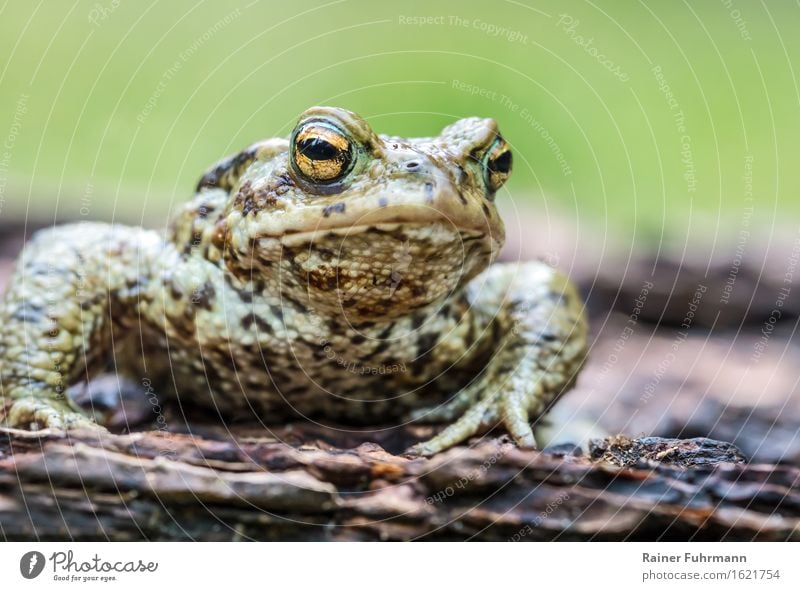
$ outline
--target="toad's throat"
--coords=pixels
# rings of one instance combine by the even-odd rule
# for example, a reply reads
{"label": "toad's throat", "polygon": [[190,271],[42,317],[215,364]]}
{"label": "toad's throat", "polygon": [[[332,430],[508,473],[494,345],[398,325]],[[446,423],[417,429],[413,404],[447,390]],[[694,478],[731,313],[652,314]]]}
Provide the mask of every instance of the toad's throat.
{"label": "toad's throat", "polygon": [[326,314],[344,314],[352,321],[394,318],[439,301],[451,295],[490,263],[497,249],[492,240],[478,232],[463,232],[440,224],[418,225],[396,224],[380,224],[356,230],[352,228],[318,233],[309,232],[283,237],[282,244],[281,278],[284,290],[291,290],[294,297],[299,297],[309,306]]}

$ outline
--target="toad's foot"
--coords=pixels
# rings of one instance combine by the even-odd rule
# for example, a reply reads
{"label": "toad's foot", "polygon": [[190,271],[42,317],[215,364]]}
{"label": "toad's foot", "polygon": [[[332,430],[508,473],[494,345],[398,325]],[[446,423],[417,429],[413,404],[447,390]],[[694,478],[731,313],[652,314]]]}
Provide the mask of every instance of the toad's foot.
{"label": "toad's foot", "polygon": [[[496,384],[485,389],[483,396],[479,398],[453,423],[432,439],[412,446],[407,453],[415,455],[431,456],[499,424],[509,432],[520,447],[530,449],[536,449],[536,442],[533,431],[529,423],[529,415],[541,393],[541,388],[526,386],[519,376],[512,376],[507,379],[505,384]],[[465,402],[476,397],[475,393],[487,384],[488,380],[480,380],[464,390],[448,403],[431,411],[427,416],[422,412],[414,413],[423,420],[446,419],[463,408]]]}
{"label": "toad's foot", "polygon": [[162,251],[158,236],[142,230],[100,224],[82,223],[40,231],[25,247],[0,304],[0,401],[12,401],[6,423],[16,427],[65,429],[96,428],[95,424],[78,409],[64,393],[85,377],[91,378],[104,364],[113,348],[114,323],[120,328],[126,325],[126,314],[133,315],[134,302],[141,297],[139,280],[150,261]]}
{"label": "toad's foot", "polygon": [[494,352],[483,373],[447,403],[434,409],[418,411],[411,415],[413,420],[453,422],[437,436],[409,448],[408,453],[426,456],[435,454],[497,425],[504,427],[520,447],[536,448],[536,441],[529,421],[541,417],[558,397],[572,385],[585,356],[586,342],[586,323],[581,304],[574,287],[562,276],[548,267],[535,263],[518,265],[497,265],[485,274],[489,288],[477,291],[472,303],[476,310],[501,323],[499,334],[505,335],[499,343],[492,343]]}
{"label": "toad's foot", "polygon": [[105,429],[75,409],[68,402],[32,397],[26,397],[15,400],[10,409],[7,419],[8,426],[33,430],[48,429],[66,430],[85,429],[91,429],[105,431]]}

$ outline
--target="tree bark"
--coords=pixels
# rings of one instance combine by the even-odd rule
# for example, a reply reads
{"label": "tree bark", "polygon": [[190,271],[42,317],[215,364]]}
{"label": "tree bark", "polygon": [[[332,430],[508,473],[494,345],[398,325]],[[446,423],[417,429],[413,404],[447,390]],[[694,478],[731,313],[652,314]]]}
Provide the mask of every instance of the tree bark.
{"label": "tree bark", "polygon": [[485,439],[472,446],[461,446],[430,459],[406,457],[399,450],[426,433],[410,428],[356,435],[295,423],[265,436],[263,429],[240,428],[233,435],[209,428],[200,435],[154,432],[117,435],[106,433],[38,433],[0,429],[0,536],[7,540],[666,540],[800,540],[800,469],[784,465],[747,464],[736,446],[708,439],[610,438],[593,442],[587,455],[568,445],[540,452],[520,450],[503,438]]}

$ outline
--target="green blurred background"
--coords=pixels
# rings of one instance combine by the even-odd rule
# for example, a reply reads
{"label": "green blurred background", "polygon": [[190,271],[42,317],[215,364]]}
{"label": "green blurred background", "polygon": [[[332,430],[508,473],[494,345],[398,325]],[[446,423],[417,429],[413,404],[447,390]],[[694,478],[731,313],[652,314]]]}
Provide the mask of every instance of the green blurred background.
{"label": "green blurred background", "polygon": [[431,135],[456,118],[475,114],[495,117],[515,150],[515,173],[503,198],[561,213],[580,223],[598,225],[625,239],[650,241],[716,234],[722,228],[739,228],[752,200],[754,216],[768,224],[785,222],[799,212],[800,92],[795,74],[800,48],[800,6],[791,2],[704,1],[700,2],[463,2],[411,1],[261,2],[131,1],[31,2],[12,0],[2,5],[0,24],[0,222],[33,217],[39,220],[116,219],[157,224],[179,203],[188,198],[199,175],[211,162],[260,138],[288,134],[300,111],[314,104],[335,104],[361,113],[381,132],[400,135]]}

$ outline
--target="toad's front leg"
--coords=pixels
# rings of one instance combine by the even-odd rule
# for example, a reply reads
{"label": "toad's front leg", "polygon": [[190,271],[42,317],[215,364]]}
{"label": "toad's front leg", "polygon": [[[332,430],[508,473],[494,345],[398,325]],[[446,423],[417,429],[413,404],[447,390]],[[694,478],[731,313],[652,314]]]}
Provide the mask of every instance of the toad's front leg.
{"label": "toad's front leg", "polygon": [[[586,349],[587,326],[582,303],[574,287],[563,275],[541,263],[493,265],[469,286],[473,320],[482,326],[484,335],[499,334],[488,364],[475,380],[442,406],[416,412],[413,417],[421,421],[455,421],[435,437],[412,447],[408,452],[429,457],[497,424],[503,425],[521,447],[533,448],[536,444],[530,421],[541,416],[562,392],[571,386],[584,360]],[[486,330],[490,323],[498,323],[499,331]]]}
{"label": "toad's front leg", "polygon": [[39,233],[26,245],[0,304],[0,397],[13,401],[6,420],[10,426],[28,428],[44,427],[66,429],[97,426],[76,407],[66,394],[66,389],[81,379],[88,378],[107,361],[113,348],[114,327],[131,318],[145,278],[149,276],[149,266],[162,243],[156,234],[136,229],[100,224],[86,223],[59,227]]}

